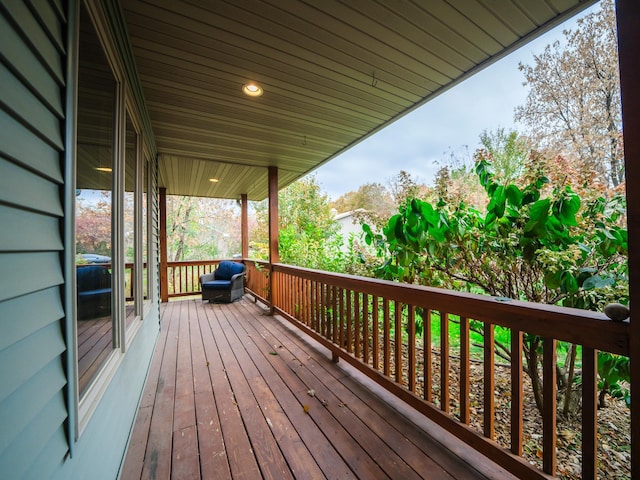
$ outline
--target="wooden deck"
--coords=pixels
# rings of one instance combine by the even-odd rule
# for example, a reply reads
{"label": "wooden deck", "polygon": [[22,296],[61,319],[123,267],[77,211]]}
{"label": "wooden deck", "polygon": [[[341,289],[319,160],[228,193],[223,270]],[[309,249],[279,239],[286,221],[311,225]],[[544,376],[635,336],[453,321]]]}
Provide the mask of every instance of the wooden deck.
{"label": "wooden deck", "polygon": [[268,316],[263,308],[247,296],[232,304],[208,304],[196,299],[162,304],[162,327],[121,476],[122,480],[167,478],[184,479],[372,479],[385,478],[408,479],[507,479],[512,477],[379,387],[349,365],[332,362],[330,353],[280,318]]}

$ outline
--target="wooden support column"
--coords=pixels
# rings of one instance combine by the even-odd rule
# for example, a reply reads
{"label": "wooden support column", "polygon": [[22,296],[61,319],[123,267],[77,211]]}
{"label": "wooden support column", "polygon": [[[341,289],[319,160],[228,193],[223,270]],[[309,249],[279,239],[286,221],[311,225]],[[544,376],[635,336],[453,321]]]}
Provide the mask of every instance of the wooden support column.
{"label": "wooden support column", "polygon": [[269,220],[269,260],[270,264],[269,285],[270,299],[269,297],[270,307],[270,313],[274,314],[274,301],[276,297],[273,264],[279,263],[279,232],[278,193],[278,168],[273,166],[268,168],[268,192],[269,198],[268,202],[269,208],[268,216]]}
{"label": "wooden support column", "polygon": [[[640,88],[640,62],[638,62],[638,53],[640,49],[640,2],[636,0],[616,0],[618,32],[620,79],[621,90],[624,143],[628,233],[629,296],[632,308],[640,308],[640,188],[635,184],[640,182]],[[631,415],[631,478],[640,478],[640,317],[634,319],[634,309],[631,313],[630,344],[631,396],[632,400]]]}
{"label": "wooden support column", "polygon": [[168,302],[168,283],[167,240],[167,223],[166,214],[167,210],[166,199],[166,188],[159,188],[159,237],[160,259],[160,296],[161,302]]}
{"label": "wooden support column", "polygon": [[243,260],[249,258],[249,246],[248,223],[248,199],[247,194],[242,194],[241,197],[241,252]]}

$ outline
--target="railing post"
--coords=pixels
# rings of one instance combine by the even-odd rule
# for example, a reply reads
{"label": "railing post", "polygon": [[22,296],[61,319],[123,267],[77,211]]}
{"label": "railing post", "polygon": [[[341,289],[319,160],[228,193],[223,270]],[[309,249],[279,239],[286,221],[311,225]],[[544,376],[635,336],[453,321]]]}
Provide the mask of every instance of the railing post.
{"label": "railing post", "polygon": [[[627,204],[629,294],[630,303],[637,308],[640,303],[640,189],[636,188],[640,172],[640,92],[637,87],[640,74],[640,64],[637,60],[640,46],[640,3],[635,0],[616,0],[618,43],[624,148],[625,174],[627,181],[626,194]],[[632,320],[630,328],[630,365],[631,379],[630,386],[632,402],[631,413],[631,478],[640,478],[640,409],[638,403],[640,396],[640,369],[637,364],[640,360],[640,319]]]}
{"label": "railing post", "polygon": [[249,246],[248,223],[248,198],[247,194],[241,194],[241,240],[242,258],[245,259],[249,257]]}
{"label": "railing post", "polygon": [[269,314],[273,316],[275,312],[275,295],[276,283],[274,277],[275,277],[274,273],[273,264],[269,262],[269,274],[268,278],[269,290],[268,298],[267,299],[269,303]]}
{"label": "railing post", "polygon": [[160,268],[160,296],[161,302],[168,302],[168,273],[167,250],[167,224],[166,213],[167,209],[166,200],[166,188],[159,188],[159,226]]}

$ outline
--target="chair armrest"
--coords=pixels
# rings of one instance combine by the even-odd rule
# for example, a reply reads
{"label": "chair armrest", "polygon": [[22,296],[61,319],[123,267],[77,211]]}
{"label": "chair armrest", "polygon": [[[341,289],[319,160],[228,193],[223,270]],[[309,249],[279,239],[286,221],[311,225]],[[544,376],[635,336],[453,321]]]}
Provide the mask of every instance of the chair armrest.
{"label": "chair armrest", "polygon": [[199,281],[200,285],[204,284],[203,283],[215,280],[215,276],[214,272],[212,272],[210,273],[201,275]]}
{"label": "chair armrest", "polygon": [[246,272],[243,272],[236,274],[231,277],[230,281],[232,285],[235,283],[241,282],[245,282],[244,281],[243,277],[245,276]]}

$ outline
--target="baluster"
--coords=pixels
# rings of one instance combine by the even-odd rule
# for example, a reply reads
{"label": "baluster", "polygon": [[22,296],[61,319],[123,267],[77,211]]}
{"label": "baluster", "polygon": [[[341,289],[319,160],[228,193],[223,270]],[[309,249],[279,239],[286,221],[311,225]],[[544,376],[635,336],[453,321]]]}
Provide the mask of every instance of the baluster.
{"label": "baluster", "polygon": [[338,302],[339,289],[333,285],[332,290],[332,312],[331,333],[330,337],[334,345],[337,341],[338,319],[339,314],[338,307],[339,303]]}
{"label": "baluster", "polygon": [[383,372],[385,376],[390,376],[390,322],[389,301],[387,298],[383,298],[383,305],[384,316],[383,325]]}
{"label": "baluster", "polygon": [[485,323],[484,326],[484,414],[484,434],[486,438],[494,439],[495,427],[495,363],[494,346],[495,342],[494,325]]}
{"label": "baluster", "polygon": [[402,311],[404,307],[402,303],[394,301],[394,337],[395,373],[395,378],[396,382],[402,384],[403,380],[402,341]]}
{"label": "baluster", "polygon": [[372,356],[372,364],[376,371],[379,371],[380,366],[379,343],[379,299],[377,296],[373,296],[372,301],[372,309],[373,313],[372,326],[372,344],[373,349]]}
{"label": "baluster", "polygon": [[370,339],[369,326],[369,313],[370,309],[369,302],[369,295],[363,292],[362,307],[362,342],[363,346],[362,353],[362,359],[367,365],[369,361],[369,350],[370,352],[369,343]]}
{"label": "baluster", "polygon": [[326,284],[322,283],[320,285],[320,318],[321,324],[320,326],[321,330],[321,334],[326,337],[327,332],[326,309],[327,308],[326,303],[326,294],[327,288]]}
{"label": "baluster", "polygon": [[354,316],[353,320],[354,336],[354,354],[356,358],[359,358],[361,354],[361,350],[360,339],[361,335],[360,328],[361,322],[360,293],[356,291],[354,294]]}
{"label": "baluster", "polygon": [[470,377],[470,323],[468,318],[464,317],[460,317],[460,420],[466,424],[470,424],[470,407],[469,403],[470,397],[470,385],[469,381]]}
{"label": "baluster", "polygon": [[598,404],[597,391],[597,350],[592,348],[583,346],[582,351],[582,434],[582,478],[585,480],[591,480],[597,478],[597,408]]}
{"label": "baluster", "polygon": [[523,444],[522,440],[523,424],[523,362],[522,358],[523,346],[523,335],[521,331],[513,329],[511,331],[511,449],[512,453],[521,456],[523,455]]}
{"label": "baluster", "polygon": [[433,382],[432,373],[432,346],[431,317],[431,309],[423,308],[423,350],[424,364],[423,381],[424,399],[429,402],[433,402],[432,386]]}
{"label": "baluster", "polygon": [[340,288],[339,293],[340,310],[339,327],[339,346],[343,348],[345,347],[345,299],[346,291]]}
{"label": "baluster", "polygon": [[416,335],[415,312],[415,305],[408,305],[408,316],[407,320],[408,340],[408,376],[407,381],[409,390],[415,393],[416,389]]}
{"label": "baluster", "polygon": [[555,476],[557,467],[556,448],[556,440],[557,435],[556,430],[556,340],[552,338],[545,338],[543,344],[543,452],[543,471],[548,474]]}
{"label": "baluster", "polygon": [[449,411],[449,314],[441,311],[440,314],[440,409],[448,413]]}
{"label": "baluster", "polygon": [[352,303],[352,291],[347,289],[346,308],[347,315],[346,318],[346,349],[349,353],[353,352],[353,333],[352,324],[353,320]]}

